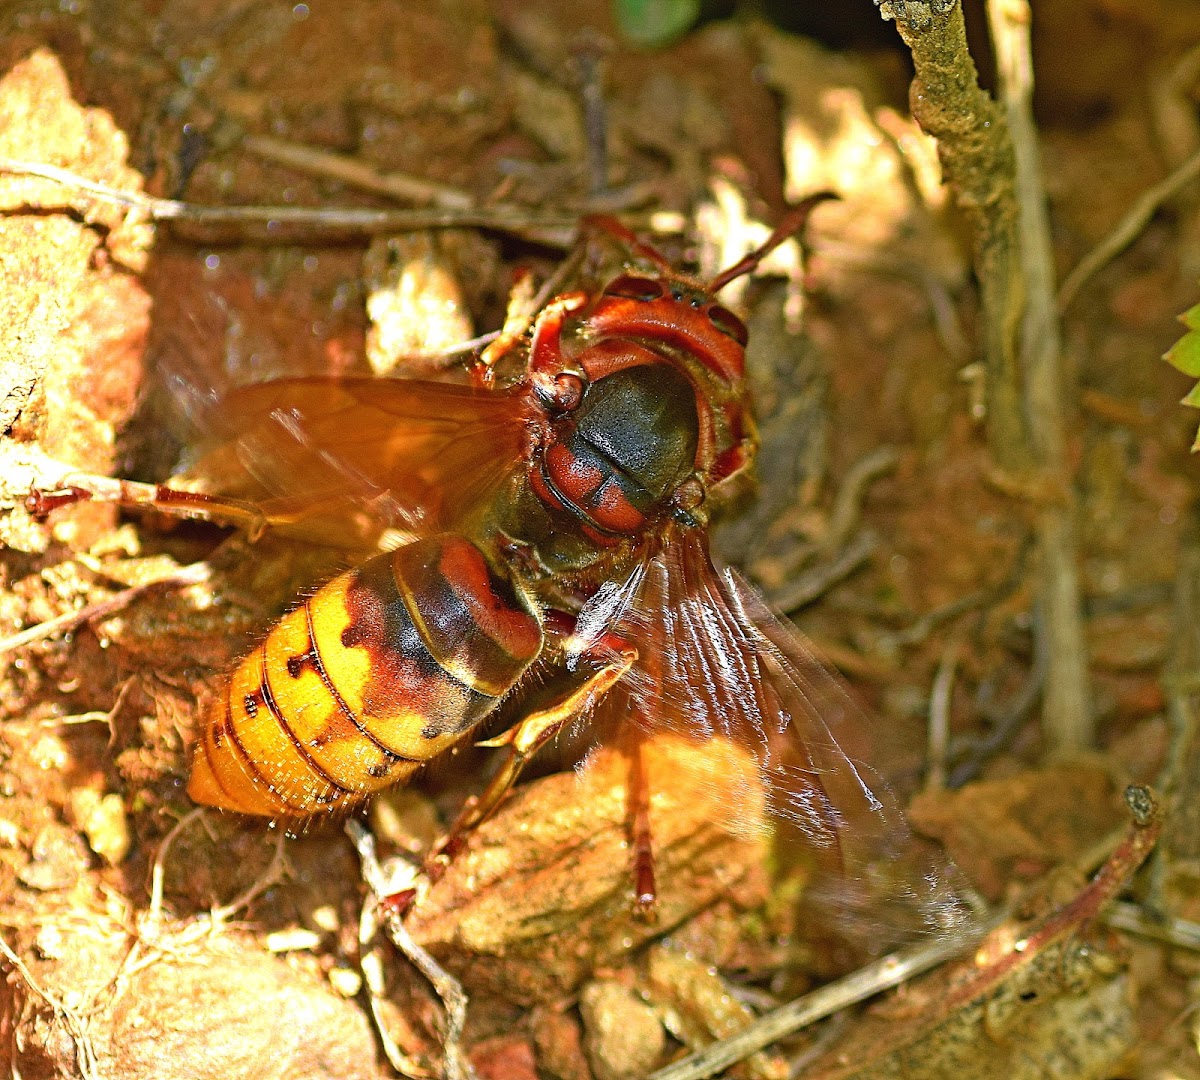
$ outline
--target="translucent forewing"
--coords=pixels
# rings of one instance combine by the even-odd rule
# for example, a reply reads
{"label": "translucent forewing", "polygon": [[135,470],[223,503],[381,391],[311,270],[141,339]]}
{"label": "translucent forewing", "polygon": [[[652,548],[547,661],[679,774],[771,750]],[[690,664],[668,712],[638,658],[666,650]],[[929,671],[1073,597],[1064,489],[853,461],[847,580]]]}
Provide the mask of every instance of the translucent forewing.
{"label": "translucent forewing", "polygon": [[329,544],[369,547],[384,528],[410,539],[454,528],[518,467],[525,447],[528,404],[519,394],[417,380],[312,377],[276,380],[235,390],[220,404],[220,425],[214,445],[193,470],[210,491],[255,502],[268,524]]}
{"label": "translucent forewing", "polygon": [[[898,803],[882,779],[843,748],[863,743],[868,721],[839,680],[822,665],[796,631],[784,626],[747,584],[731,572],[718,573],[709,556],[705,532],[673,526],[626,582],[601,589],[580,614],[580,636],[584,643],[606,626],[636,647],[640,656],[633,671],[597,706],[600,728],[625,720],[652,732],[666,731],[697,740],[724,739],[748,749],[755,759],[771,827],[782,837],[800,844],[819,869],[806,899],[823,907],[845,935],[877,952],[914,932],[940,930],[964,916],[965,908],[954,892],[954,871],[926,853],[911,834]],[[723,794],[731,829],[754,827],[737,819],[744,809],[760,804],[753,794],[733,787]]]}

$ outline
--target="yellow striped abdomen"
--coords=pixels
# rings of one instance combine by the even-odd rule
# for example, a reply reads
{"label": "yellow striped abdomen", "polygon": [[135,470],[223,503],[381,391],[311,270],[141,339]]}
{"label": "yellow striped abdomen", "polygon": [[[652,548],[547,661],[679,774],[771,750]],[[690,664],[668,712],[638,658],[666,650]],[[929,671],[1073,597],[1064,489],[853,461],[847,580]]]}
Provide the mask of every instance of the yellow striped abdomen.
{"label": "yellow striped abdomen", "polygon": [[541,618],[526,597],[488,564],[479,548],[465,538],[447,535],[422,540],[377,557],[332,580],[276,624],[263,642],[240,663],[203,727],[187,791],[195,801],[247,813],[270,816],[297,816],[349,808],[380,789],[407,780],[418,767],[462,738],[496,708],[500,700],[542,650]]}

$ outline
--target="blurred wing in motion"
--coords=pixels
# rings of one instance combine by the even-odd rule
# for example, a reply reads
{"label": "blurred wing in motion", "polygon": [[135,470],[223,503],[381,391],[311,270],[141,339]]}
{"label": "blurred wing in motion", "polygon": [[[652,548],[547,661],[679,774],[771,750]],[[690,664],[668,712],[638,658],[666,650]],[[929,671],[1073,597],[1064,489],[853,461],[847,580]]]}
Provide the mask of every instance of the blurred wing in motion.
{"label": "blurred wing in motion", "polygon": [[[902,811],[882,779],[847,749],[862,743],[868,721],[837,678],[822,665],[796,631],[781,624],[750,586],[729,570],[720,574],[712,564],[704,531],[671,526],[662,545],[622,584],[602,588],[580,614],[578,632],[585,643],[608,629],[638,648],[638,664],[596,707],[601,726],[626,718],[652,732],[665,730],[695,740],[726,738],[748,749],[756,757],[758,779],[777,839],[801,844],[818,871],[804,898],[830,919],[836,932],[872,952],[882,952],[906,936],[948,929],[966,917],[966,906],[955,892],[955,868],[925,851],[909,830]],[[733,788],[723,795],[731,818],[762,801]]]}
{"label": "blurred wing in motion", "polygon": [[210,492],[256,502],[270,525],[328,544],[369,547],[385,529],[413,538],[456,527],[514,472],[522,458],[531,411],[525,396],[518,391],[483,391],[463,386],[417,380],[358,377],[309,377],[274,380],[233,390],[215,410],[215,444],[190,471]]}

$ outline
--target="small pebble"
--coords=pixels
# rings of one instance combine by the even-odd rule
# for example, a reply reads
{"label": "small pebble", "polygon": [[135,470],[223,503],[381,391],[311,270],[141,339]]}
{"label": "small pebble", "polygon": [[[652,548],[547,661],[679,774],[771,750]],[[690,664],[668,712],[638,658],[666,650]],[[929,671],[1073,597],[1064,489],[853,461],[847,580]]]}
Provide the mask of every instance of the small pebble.
{"label": "small pebble", "polygon": [[663,1056],[666,1043],[665,1032],[655,1012],[624,985],[615,981],[597,980],[586,985],[581,993],[579,1006],[584,1028],[584,1049],[597,1080],[633,1080],[653,1071]]}

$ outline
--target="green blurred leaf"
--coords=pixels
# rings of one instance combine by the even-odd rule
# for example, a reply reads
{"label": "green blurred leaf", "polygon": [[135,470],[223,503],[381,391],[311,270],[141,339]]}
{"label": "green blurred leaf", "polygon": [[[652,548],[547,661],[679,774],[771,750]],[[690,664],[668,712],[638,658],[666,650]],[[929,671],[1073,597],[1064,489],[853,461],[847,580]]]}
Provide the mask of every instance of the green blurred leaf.
{"label": "green blurred leaf", "polygon": [[613,0],[613,12],[620,31],[630,42],[643,47],[662,47],[682,36],[695,22],[700,13],[701,0]]}
{"label": "green blurred leaf", "polygon": [[[1195,379],[1200,379],[1200,303],[1194,307],[1190,307],[1180,317],[1180,321],[1189,330],[1163,354],[1163,359],[1172,366]],[[1196,383],[1181,403],[1196,409],[1200,409],[1200,383]],[[1196,438],[1192,446],[1192,450],[1200,450],[1200,432],[1196,432]]]}
{"label": "green blurred leaf", "polygon": [[[1189,329],[1164,355],[1163,359],[1182,372],[1190,377],[1200,379],[1200,304],[1196,304],[1177,318]],[[1196,384],[1182,400],[1182,404],[1200,409],[1200,383]],[[1193,452],[1200,450],[1200,431],[1192,447]]]}
{"label": "green blurred leaf", "polygon": [[1191,330],[1200,330],[1200,304],[1198,304],[1177,317],[1181,322]]}
{"label": "green blurred leaf", "polygon": [[1200,332],[1195,330],[1186,334],[1173,345],[1164,355],[1165,360],[1183,373],[1196,378],[1200,378]]}
{"label": "green blurred leaf", "polygon": [[1197,384],[1181,401],[1181,403],[1196,408],[1200,408],[1200,384]]}

